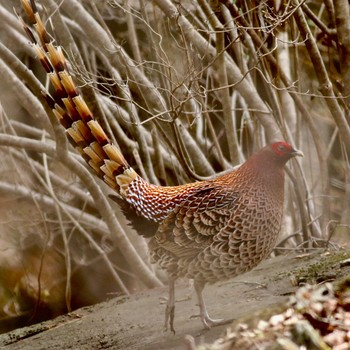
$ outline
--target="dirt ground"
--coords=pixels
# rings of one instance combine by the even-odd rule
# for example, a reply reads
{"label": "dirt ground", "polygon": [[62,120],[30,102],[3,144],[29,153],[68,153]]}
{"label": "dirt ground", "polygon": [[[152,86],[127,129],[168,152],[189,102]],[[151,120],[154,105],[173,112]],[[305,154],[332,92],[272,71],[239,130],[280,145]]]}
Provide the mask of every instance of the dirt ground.
{"label": "dirt ground", "polygon": [[[189,334],[195,338],[197,344],[211,342],[222,334],[227,326],[217,327],[204,331],[200,319],[190,317],[197,313],[196,298],[193,289],[187,281],[179,281],[176,288],[175,335],[170,332],[165,332],[163,326],[165,305],[163,300],[167,295],[167,288],[154,289],[127,297],[121,297],[90,307],[77,310],[68,315],[62,316],[56,319],[0,335],[0,348],[8,350],[15,349],[37,350],[68,349],[89,349],[170,350],[186,349],[184,338]],[[207,286],[204,293],[210,315],[215,318],[241,318],[261,309],[269,307],[288,300],[288,296],[296,290],[293,282],[298,280],[314,282],[350,275],[350,266],[341,267],[339,262],[350,258],[350,251],[331,253],[321,251],[310,255],[289,255],[269,259],[250,272],[224,283]]]}

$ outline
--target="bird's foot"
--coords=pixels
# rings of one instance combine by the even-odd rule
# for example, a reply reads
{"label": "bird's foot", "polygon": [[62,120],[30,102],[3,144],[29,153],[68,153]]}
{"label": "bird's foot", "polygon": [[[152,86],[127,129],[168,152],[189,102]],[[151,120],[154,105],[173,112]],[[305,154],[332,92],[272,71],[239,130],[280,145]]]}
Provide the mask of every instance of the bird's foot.
{"label": "bird's foot", "polygon": [[213,319],[208,316],[203,316],[205,317],[201,317],[202,322],[205,328],[208,329],[209,329],[213,327],[228,324],[232,322],[234,320],[232,319]]}
{"label": "bird's foot", "polygon": [[169,330],[168,329],[168,324],[170,327],[170,331],[174,333],[175,335],[174,322],[175,307],[174,305],[170,306],[168,305],[166,306],[165,315],[165,325],[164,323],[165,331]]}
{"label": "bird's foot", "polygon": [[193,318],[201,318],[203,324],[205,329],[209,329],[213,327],[227,324],[231,323],[234,319],[213,319],[208,316],[210,315],[194,315],[190,317]]}

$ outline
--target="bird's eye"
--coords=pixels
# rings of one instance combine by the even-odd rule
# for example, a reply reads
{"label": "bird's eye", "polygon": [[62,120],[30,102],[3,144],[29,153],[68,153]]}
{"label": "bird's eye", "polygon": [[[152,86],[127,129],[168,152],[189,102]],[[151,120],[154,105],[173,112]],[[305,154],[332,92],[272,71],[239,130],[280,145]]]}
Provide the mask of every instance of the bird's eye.
{"label": "bird's eye", "polygon": [[285,146],[283,144],[279,144],[278,146],[278,150],[283,151],[285,150]]}

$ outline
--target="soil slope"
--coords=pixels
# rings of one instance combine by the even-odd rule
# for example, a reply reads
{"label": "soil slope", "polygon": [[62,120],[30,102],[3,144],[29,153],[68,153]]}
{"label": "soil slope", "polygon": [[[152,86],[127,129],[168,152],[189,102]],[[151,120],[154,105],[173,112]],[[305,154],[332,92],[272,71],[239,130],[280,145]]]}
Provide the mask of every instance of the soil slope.
{"label": "soil slope", "polygon": [[[226,326],[216,327],[208,331],[203,329],[200,319],[190,317],[198,312],[195,294],[188,281],[178,281],[176,292],[175,328],[176,334],[164,331],[164,299],[167,295],[167,288],[154,289],[127,297],[119,297],[98,305],[81,309],[53,320],[0,335],[0,347],[7,350],[16,349],[36,350],[43,349],[49,350],[58,349],[89,349],[168,350],[186,349],[184,338],[188,333],[196,338],[196,344],[211,342],[224,332]],[[350,267],[341,267],[339,262],[350,257],[350,252],[326,253],[321,251],[312,255],[289,255],[268,259],[251,272],[224,283],[207,286],[204,293],[210,315],[214,318],[242,318],[260,309],[269,308],[287,300],[289,295],[297,288],[291,281],[301,280],[311,282],[342,276],[350,273]]]}

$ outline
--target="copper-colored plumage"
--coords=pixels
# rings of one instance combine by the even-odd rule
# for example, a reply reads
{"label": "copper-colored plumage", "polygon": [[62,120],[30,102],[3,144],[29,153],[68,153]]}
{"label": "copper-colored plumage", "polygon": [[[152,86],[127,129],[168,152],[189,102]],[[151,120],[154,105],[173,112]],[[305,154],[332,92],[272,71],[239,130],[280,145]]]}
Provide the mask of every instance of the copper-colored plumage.
{"label": "copper-colored plumage", "polygon": [[[49,75],[55,92],[52,97],[46,93],[46,100],[67,132],[67,136],[95,172],[123,198],[122,208],[137,229],[142,226],[141,234],[150,238],[149,247],[152,260],[168,272],[170,289],[165,322],[173,331],[174,305],[174,282],[177,277],[194,278],[195,288],[199,299],[200,315],[205,326],[221,324],[223,320],[213,320],[208,316],[202,296],[203,285],[232,277],[250,270],[269,255],[275,244],[280,228],[283,211],[284,183],[284,165],[291,157],[303,155],[285,142],[278,142],[267,146],[251,157],[240,167],[236,170],[208,181],[197,182],[181,186],[165,187],[152,185],[143,180],[129,165],[118,148],[112,144],[99,123],[95,120],[69,74],[62,50],[49,41],[49,37],[36,10],[34,1],[21,0],[31,22],[39,21],[38,42],[29,28],[22,22],[28,35],[35,45],[39,60]],[[151,233],[144,230],[146,220],[152,229]]]}

